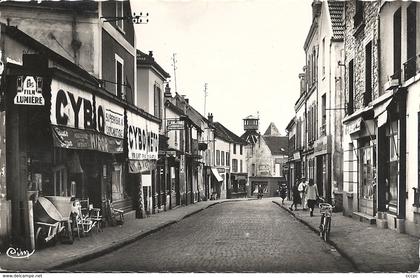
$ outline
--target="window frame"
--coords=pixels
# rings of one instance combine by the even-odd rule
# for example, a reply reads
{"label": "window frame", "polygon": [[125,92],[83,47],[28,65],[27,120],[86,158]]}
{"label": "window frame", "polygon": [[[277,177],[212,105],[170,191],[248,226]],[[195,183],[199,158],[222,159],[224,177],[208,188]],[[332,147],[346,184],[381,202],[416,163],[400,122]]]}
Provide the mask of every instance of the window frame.
{"label": "window frame", "polygon": [[236,159],[232,159],[232,172],[238,172],[238,160]]}
{"label": "window frame", "polygon": [[[159,83],[155,82],[154,87],[153,93],[154,109],[154,116],[161,118],[162,116],[162,91],[159,85]],[[158,100],[158,103],[156,103],[156,100]]]}
{"label": "window frame", "polygon": [[[125,89],[123,85],[124,83],[124,59],[120,57],[116,52],[115,55],[115,64],[114,62],[115,68],[115,94],[116,96],[122,98],[120,99],[125,99],[124,94],[124,89]],[[119,85],[118,78],[118,63],[121,64],[121,82]],[[121,96],[118,96],[118,86],[122,87],[121,88]]]}
{"label": "window frame", "polygon": [[[124,17],[124,1],[116,1],[115,4],[115,16],[118,17]],[[125,34],[124,25],[124,20],[117,20],[115,23],[117,28],[124,34]],[[119,5],[121,8],[121,12],[119,15]]]}
{"label": "window frame", "polygon": [[221,152],[220,159],[221,157],[220,162],[221,164],[219,165],[225,166],[225,153],[226,152],[222,151]]}

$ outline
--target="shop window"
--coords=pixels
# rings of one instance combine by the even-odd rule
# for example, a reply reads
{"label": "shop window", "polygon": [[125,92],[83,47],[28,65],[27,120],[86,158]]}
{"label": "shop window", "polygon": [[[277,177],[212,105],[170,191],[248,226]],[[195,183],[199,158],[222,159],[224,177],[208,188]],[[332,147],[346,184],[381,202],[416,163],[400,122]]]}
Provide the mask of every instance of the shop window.
{"label": "shop window", "polygon": [[221,151],[221,165],[224,166],[225,164],[225,152],[223,151]]}
{"label": "shop window", "polygon": [[124,77],[124,60],[116,54],[115,55],[115,77],[116,93],[117,97],[124,99],[125,99],[123,81],[124,83],[123,75]]}
{"label": "shop window", "polygon": [[216,150],[216,165],[220,165],[220,151],[218,150]]}
{"label": "shop window", "polygon": [[112,202],[113,202],[125,199],[124,198],[124,189],[123,187],[121,177],[122,179],[122,169],[121,165],[114,165],[112,172]]}
{"label": "shop window", "polygon": [[71,187],[67,187],[67,170],[65,166],[63,165],[64,166],[59,166],[54,168],[53,171],[54,194],[56,196],[71,196],[72,192],[71,191]]}
{"label": "shop window", "polygon": [[374,185],[375,179],[374,169],[375,165],[374,160],[374,153],[373,146],[366,144],[364,147],[360,148],[360,165],[361,171],[360,180],[361,178],[360,187],[360,197],[366,199],[373,199],[375,191]]}
{"label": "shop window", "polygon": [[399,149],[398,126],[398,121],[393,121],[387,129],[387,139],[389,154],[387,164],[387,178],[385,179],[386,193],[386,201],[389,211],[396,213],[397,212],[398,190],[399,156]]}
{"label": "shop window", "polygon": [[232,162],[232,172],[238,172],[238,161],[237,159],[233,159]]}

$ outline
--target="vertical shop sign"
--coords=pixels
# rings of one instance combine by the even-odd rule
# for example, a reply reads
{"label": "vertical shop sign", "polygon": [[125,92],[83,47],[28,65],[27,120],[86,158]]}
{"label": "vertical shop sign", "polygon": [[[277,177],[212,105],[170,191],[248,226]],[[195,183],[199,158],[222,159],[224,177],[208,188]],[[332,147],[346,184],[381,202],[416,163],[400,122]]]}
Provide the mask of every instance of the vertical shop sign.
{"label": "vertical shop sign", "polygon": [[159,125],[140,116],[131,112],[127,111],[127,132],[128,154],[128,158],[134,160],[158,160],[159,129]]}

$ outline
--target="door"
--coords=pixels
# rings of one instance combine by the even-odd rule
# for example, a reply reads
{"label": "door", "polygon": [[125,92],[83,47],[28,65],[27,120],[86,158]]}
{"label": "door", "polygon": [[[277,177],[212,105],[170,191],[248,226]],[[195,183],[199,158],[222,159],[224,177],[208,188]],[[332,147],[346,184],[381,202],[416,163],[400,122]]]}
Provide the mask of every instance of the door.
{"label": "door", "polygon": [[322,156],[318,156],[316,159],[316,181],[315,181],[317,185],[318,193],[320,196],[324,196],[324,186],[323,182],[324,174],[324,169],[323,158]]}

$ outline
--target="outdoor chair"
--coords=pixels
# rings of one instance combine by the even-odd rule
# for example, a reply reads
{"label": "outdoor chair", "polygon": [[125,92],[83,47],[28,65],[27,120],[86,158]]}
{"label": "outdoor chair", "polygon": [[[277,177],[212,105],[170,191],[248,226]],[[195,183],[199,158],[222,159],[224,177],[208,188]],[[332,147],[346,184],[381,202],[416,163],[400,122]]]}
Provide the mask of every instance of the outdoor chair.
{"label": "outdoor chair", "polygon": [[106,205],[108,216],[107,214],[110,223],[115,226],[116,225],[122,225],[124,222],[124,212],[123,210],[114,208],[110,200],[106,200]]}

